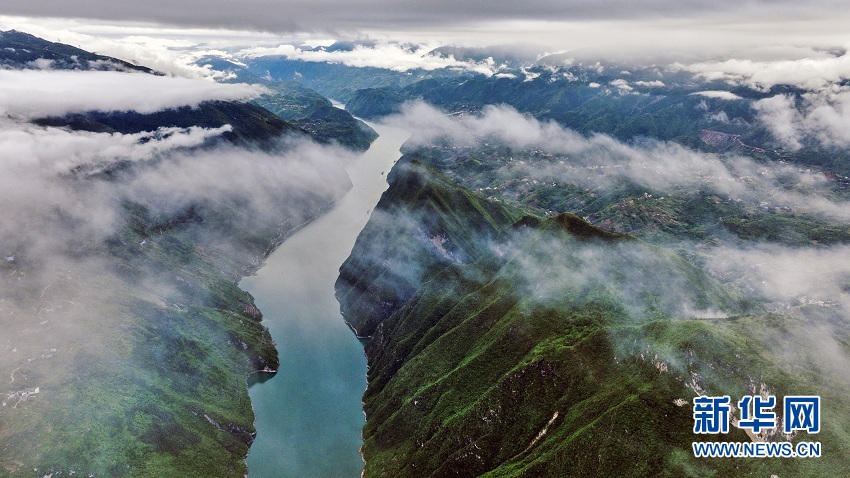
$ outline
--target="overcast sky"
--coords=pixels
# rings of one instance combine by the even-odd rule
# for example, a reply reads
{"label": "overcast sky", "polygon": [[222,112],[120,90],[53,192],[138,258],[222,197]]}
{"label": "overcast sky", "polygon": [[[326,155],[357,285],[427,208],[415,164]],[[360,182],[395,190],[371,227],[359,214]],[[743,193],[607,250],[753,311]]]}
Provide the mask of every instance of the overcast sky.
{"label": "overcast sky", "polygon": [[637,47],[678,48],[764,44],[774,43],[845,46],[850,40],[846,26],[850,23],[850,8],[844,0],[718,0],[711,2],[691,0],[545,0],[541,1],[375,0],[355,1],[329,0],[149,0],[142,2],[117,2],[113,0],[2,0],[0,15],[94,19],[110,22],[143,22],[175,26],[281,33],[308,32],[339,37],[368,36],[451,43],[486,44],[520,42],[540,44],[555,49],[587,47]]}
{"label": "overcast sky", "polygon": [[395,30],[408,28],[437,30],[453,25],[515,21],[568,21],[688,19],[707,19],[724,21],[785,20],[829,18],[837,11],[848,9],[843,0],[817,0],[802,2],[798,0],[718,0],[711,2],[692,0],[539,0],[535,1],[437,0],[360,0],[356,1],[330,0],[149,0],[142,2],[116,2],[112,0],[87,0],[72,2],[61,0],[4,0],[2,9],[8,14],[35,16],[51,16],[164,22],[172,24],[280,31],[312,29],[346,29]]}

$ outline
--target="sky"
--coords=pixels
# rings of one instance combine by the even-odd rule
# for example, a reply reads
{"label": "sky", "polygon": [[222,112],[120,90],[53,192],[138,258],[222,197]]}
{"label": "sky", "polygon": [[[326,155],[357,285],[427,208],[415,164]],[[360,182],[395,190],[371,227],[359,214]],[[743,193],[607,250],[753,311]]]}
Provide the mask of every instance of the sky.
{"label": "sky", "polygon": [[[267,31],[276,33],[300,31],[349,32],[406,32],[458,34],[464,30],[479,35],[495,34],[524,24],[577,26],[625,23],[636,25],[660,25],[701,30],[733,31],[742,27],[764,33],[765,28],[775,33],[795,34],[797,29],[813,21],[818,22],[818,35],[840,34],[847,14],[846,2],[838,0],[819,0],[804,2],[789,0],[722,0],[711,2],[688,0],[617,0],[602,2],[595,0],[540,0],[529,2],[432,0],[427,2],[406,0],[369,0],[353,2],[336,0],[295,1],[269,0],[236,1],[232,0],[151,0],[144,2],[117,2],[105,0],[90,0],[83,2],[67,2],[59,0],[4,0],[3,14],[38,17],[82,18],[110,21],[148,22],[175,26]],[[561,32],[567,38],[570,32]]]}
{"label": "sky", "polygon": [[549,52],[591,47],[618,52],[652,51],[721,51],[780,44],[841,48],[849,46],[850,5],[838,0],[793,1],[789,0],[721,0],[713,2],[672,0],[606,1],[587,0],[518,2],[495,2],[442,0],[430,1],[369,0],[354,2],[334,0],[302,1],[262,0],[151,0],[144,2],[29,0],[5,0],[0,7],[0,28],[36,29],[73,42],[78,35],[93,35],[103,38],[153,36],[172,45],[201,42],[210,47],[233,43],[272,44],[280,38],[367,38],[478,46],[509,43],[534,44]]}

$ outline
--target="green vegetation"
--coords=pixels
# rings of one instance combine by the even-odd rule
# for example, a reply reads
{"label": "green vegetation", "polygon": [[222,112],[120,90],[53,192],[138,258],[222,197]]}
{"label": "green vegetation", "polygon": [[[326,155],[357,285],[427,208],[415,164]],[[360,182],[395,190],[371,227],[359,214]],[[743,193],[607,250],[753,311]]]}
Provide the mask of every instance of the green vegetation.
{"label": "green vegetation", "polygon": [[[237,234],[221,220],[228,212],[206,210],[169,219],[151,217],[146,208],[129,202],[124,206],[125,227],[92,256],[106,268],[98,273],[72,269],[67,280],[54,281],[40,301],[73,310],[51,319],[64,321],[52,325],[69,330],[66,336],[31,337],[15,346],[19,366],[12,374],[19,389],[38,387],[39,395],[15,404],[11,397],[2,396],[5,406],[0,409],[0,442],[4,450],[0,464],[6,477],[31,476],[35,468],[39,474],[152,477],[223,476],[242,477],[246,473],[244,460],[253,437],[253,414],[247,392],[246,376],[258,370],[277,370],[277,353],[250,295],[238,288],[234,280],[249,271],[248,257],[261,256],[276,238],[272,226],[258,224],[251,234]],[[232,241],[244,245],[243,256],[201,239],[208,234],[216,235],[223,244]],[[4,277],[6,290],[29,291],[31,284],[21,286]],[[26,327],[27,317],[21,317],[14,327]]]}
{"label": "green vegetation", "polygon": [[[94,174],[80,167],[54,180],[76,200],[73,191],[96,190],[107,196],[90,217],[65,213],[63,198],[14,225],[22,234],[4,237],[4,256],[0,264],[0,374],[0,475],[10,477],[55,476],[140,477],[244,477],[246,472],[245,458],[254,435],[254,417],[247,390],[248,378],[257,372],[270,373],[278,369],[278,354],[251,296],[237,286],[238,279],[258,268],[265,256],[295,228],[323,211],[339,191],[295,191],[282,187],[267,192],[269,204],[286,205],[280,209],[252,207],[252,189],[228,189],[230,178],[221,178],[222,191],[196,194],[188,203],[169,204],[169,197],[154,199],[145,191],[130,192],[132,181],[174,158],[152,157],[145,161],[116,163]],[[195,108],[178,108],[145,115],[133,112],[91,112],[35,121],[41,126],[103,132],[134,133],[168,127],[234,127],[224,138],[241,148],[224,145],[234,162],[278,143],[282,134],[305,131],[253,103],[206,102]],[[100,61],[102,57],[78,55],[77,49],[12,32],[3,32],[0,41],[19,41],[35,55],[61,54],[39,57],[78,63],[67,67],[91,69],[83,60]],[[187,174],[210,152],[222,145],[215,141],[197,147],[183,159]],[[105,221],[95,233],[89,230],[95,219]],[[7,57],[18,51],[3,50]]]}
{"label": "green vegetation", "polygon": [[295,80],[329,98],[346,103],[357,90],[365,88],[400,88],[425,79],[469,77],[468,73],[446,68],[435,70],[414,69],[407,71],[398,71],[382,68],[349,66],[339,63],[331,63],[294,60],[279,56],[267,56],[255,58],[246,58],[247,72],[255,76],[275,81]]}
{"label": "green vegetation", "polygon": [[[393,186],[385,192],[381,199],[378,217],[384,220],[371,221],[357,239],[355,250],[371,251],[372,245],[392,245],[392,249],[381,249],[379,253],[352,254],[341,267],[337,283],[338,297],[347,320],[360,336],[370,336],[381,321],[395,311],[399,304],[413,293],[425,276],[450,262],[476,260],[488,253],[484,239],[495,237],[502,229],[521,218],[521,211],[488,201],[472,193],[455,187],[447,178],[432,168],[415,162],[394,167],[390,179]],[[398,268],[380,266],[397,261],[404,267]],[[418,227],[420,218],[428,226],[427,231]],[[464,216],[463,211],[474,212],[469,218]]]}
{"label": "green vegetation", "polygon": [[[536,148],[515,151],[492,141],[487,145],[468,146],[438,145],[411,151],[402,161],[419,160],[438,168],[455,181],[492,199],[502,201],[550,215],[571,212],[605,228],[638,236],[652,242],[667,243],[684,240],[706,242],[731,234],[745,241],[767,241],[795,246],[836,244],[850,242],[850,224],[823,215],[784,206],[779,202],[736,198],[720,191],[709,181],[688,185],[672,182],[664,189],[654,189],[640,184],[610,165],[593,163],[585,165],[567,156],[551,154]],[[833,176],[824,194],[837,202],[850,193],[847,182]],[[807,186],[798,179],[788,178],[783,185],[786,193],[805,193]],[[718,154],[719,160],[735,161]],[[743,184],[751,179],[737,178]],[[528,173],[535,170],[542,172],[536,175]],[[769,197],[776,191],[765,191]]]}
{"label": "green vegetation", "polygon": [[398,91],[390,88],[365,88],[359,90],[354,93],[346,105],[347,110],[360,117],[371,119],[377,119],[398,112],[400,105],[405,101]]}
{"label": "green vegetation", "polygon": [[273,91],[255,100],[255,102],[285,120],[298,126],[308,133],[313,139],[321,143],[328,143],[333,141],[359,151],[365,151],[377,137],[377,133],[365,123],[352,117],[350,113],[335,107],[329,100],[318,93],[294,81],[281,81],[263,85]]}
{"label": "green vegetation", "polygon": [[[495,194],[488,198],[459,186],[435,168],[442,156],[431,150],[417,150],[398,163],[390,177],[391,184],[342,269],[336,288],[346,318],[361,335],[371,335],[366,347],[369,366],[363,451],[367,476],[490,476],[822,476],[842,473],[850,444],[843,426],[848,420],[846,395],[827,372],[806,363],[802,333],[818,322],[768,314],[736,290],[722,285],[677,254],[629,236],[600,229],[569,213],[547,218],[527,207],[509,206]],[[718,438],[693,435],[692,398],[703,393],[739,397],[764,390],[774,395],[817,393],[833,404],[824,417],[837,423],[815,437],[796,435],[792,441],[815,438],[831,451],[819,459],[694,459],[690,442]],[[484,174],[487,162],[469,162],[484,169],[446,168],[454,177],[473,182]],[[747,442],[750,438],[735,427],[723,440]],[[732,316],[724,319],[697,318],[716,313]],[[787,357],[788,350],[801,350],[800,357]],[[399,231],[405,220],[414,223]]]}

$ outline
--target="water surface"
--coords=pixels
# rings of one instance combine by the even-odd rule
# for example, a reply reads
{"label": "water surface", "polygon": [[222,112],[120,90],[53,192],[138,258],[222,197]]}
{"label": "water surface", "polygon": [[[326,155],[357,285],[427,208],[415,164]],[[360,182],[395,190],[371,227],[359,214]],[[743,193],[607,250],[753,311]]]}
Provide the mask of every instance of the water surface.
{"label": "water surface", "polygon": [[334,284],[341,265],[350,253],[357,236],[366,223],[370,212],[386,188],[385,176],[400,155],[399,148],[410,134],[397,128],[369,123],[380,135],[368,151],[347,168],[354,186],[331,210],[290,237],[268,258],[264,267],[254,276],[245,278],[239,285],[254,296],[279,351],[281,365],[277,376],[265,382],[253,385],[249,390],[256,416],[257,438],[251,447],[248,459],[249,477],[254,478],[276,478],[287,477],[312,478],[359,477],[363,467],[359,451],[364,420],[361,398],[366,386],[366,361],[361,344],[343,321],[334,292]]}

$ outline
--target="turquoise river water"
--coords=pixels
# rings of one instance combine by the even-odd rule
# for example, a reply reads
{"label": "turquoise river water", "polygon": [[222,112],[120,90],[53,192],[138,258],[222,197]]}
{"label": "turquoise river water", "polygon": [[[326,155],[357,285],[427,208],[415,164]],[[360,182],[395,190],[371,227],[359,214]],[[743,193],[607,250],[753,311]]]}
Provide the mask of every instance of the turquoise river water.
{"label": "turquoise river water", "polygon": [[334,292],[338,269],[350,253],[357,236],[368,220],[369,214],[386,188],[386,174],[400,155],[399,148],[409,135],[406,131],[389,126],[369,123],[380,135],[368,151],[347,168],[354,186],[331,210],[291,236],[273,252],[256,275],[243,279],[239,285],[254,296],[280,353],[280,370],[271,380],[250,386],[249,393],[255,410],[257,435],[247,460],[250,478],[331,478],[358,477],[364,467],[359,452],[364,421],[361,398],[366,386],[366,362],[362,345],[343,321]]}

